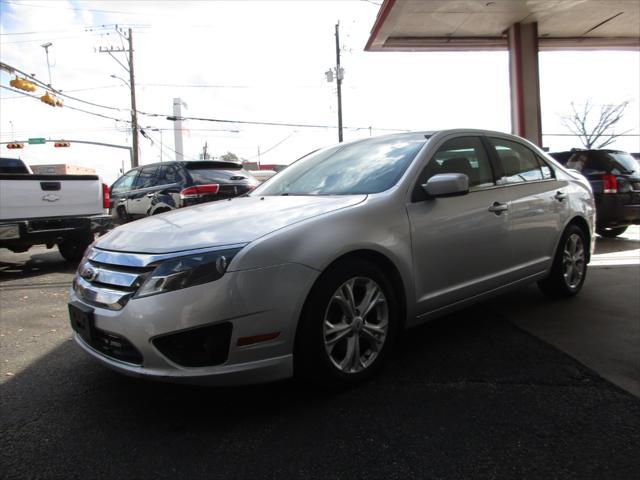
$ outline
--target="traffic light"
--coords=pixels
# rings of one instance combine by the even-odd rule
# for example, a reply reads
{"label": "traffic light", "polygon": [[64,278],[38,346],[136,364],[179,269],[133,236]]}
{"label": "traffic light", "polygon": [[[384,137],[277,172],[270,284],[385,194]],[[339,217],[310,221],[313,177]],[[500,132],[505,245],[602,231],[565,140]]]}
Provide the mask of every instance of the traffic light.
{"label": "traffic light", "polygon": [[8,149],[20,149],[24,148],[24,144],[22,143],[11,143],[7,144],[7,146]]}
{"label": "traffic light", "polygon": [[55,142],[54,145],[54,147],[59,148],[66,147],[70,147],[70,142]]}
{"label": "traffic light", "polygon": [[15,88],[29,92],[34,92],[37,88],[35,84],[23,78],[17,77],[10,81],[10,86]]}
{"label": "traffic light", "polygon": [[40,97],[40,100],[45,103],[51,106],[56,107],[56,106],[61,107],[63,106],[63,101],[55,96],[56,95],[53,95],[48,92],[45,93],[45,94]]}

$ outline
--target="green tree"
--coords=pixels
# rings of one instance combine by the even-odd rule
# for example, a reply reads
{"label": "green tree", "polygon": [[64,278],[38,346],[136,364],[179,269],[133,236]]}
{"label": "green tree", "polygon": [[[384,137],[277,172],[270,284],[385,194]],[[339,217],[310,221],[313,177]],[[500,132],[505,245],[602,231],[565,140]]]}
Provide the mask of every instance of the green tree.
{"label": "green tree", "polygon": [[235,162],[239,163],[240,161],[239,157],[235,154],[231,152],[228,151],[227,153],[220,156],[219,159],[222,161]]}

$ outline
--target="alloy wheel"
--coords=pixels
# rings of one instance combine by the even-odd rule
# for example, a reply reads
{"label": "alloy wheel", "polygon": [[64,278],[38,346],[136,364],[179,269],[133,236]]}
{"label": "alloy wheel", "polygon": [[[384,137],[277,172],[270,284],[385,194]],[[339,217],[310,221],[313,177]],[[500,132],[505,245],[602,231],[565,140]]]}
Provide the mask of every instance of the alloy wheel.
{"label": "alloy wheel", "polygon": [[572,289],[578,288],[583,277],[586,263],[584,243],[580,235],[573,233],[567,239],[563,251],[563,274],[566,285]]}
{"label": "alloy wheel", "polygon": [[367,277],[354,277],[343,283],[332,295],[325,312],[323,324],[323,333],[325,350],[332,364],[341,372],[351,374],[360,372],[371,366],[382,350],[388,335],[389,321],[389,310],[388,303],[383,291],[375,281]]}

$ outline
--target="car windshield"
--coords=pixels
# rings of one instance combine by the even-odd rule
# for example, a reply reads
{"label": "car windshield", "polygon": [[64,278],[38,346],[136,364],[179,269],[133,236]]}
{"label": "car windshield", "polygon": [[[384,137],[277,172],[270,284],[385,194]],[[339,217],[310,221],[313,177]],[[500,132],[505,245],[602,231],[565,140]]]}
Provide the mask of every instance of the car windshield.
{"label": "car windshield", "polygon": [[426,141],[425,137],[401,138],[388,138],[370,139],[349,144],[332,147],[312,153],[299,160],[255,190],[252,195],[268,196],[273,195],[342,195],[380,193],[395,185]]}
{"label": "car windshield", "polygon": [[631,173],[635,172],[638,173],[638,163],[630,154],[622,152],[611,152],[608,154],[622,169],[623,173]]}

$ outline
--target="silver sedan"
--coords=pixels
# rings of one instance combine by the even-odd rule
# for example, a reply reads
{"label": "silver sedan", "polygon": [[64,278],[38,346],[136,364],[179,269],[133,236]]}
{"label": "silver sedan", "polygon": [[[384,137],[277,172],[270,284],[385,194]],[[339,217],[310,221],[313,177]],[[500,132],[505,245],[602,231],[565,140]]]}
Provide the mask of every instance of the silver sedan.
{"label": "silver sedan", "polygon": [[446,130],[375,137],[318,150],[302,158],[245,197],[186,208],[123,225],[98,240],[85,254],[71,288],[69,309],[76,342],[89,356],[122,373],[165,380],[222,384],[265,382],[297,375],[328,384],[353,383],[373,375],[384,364],[398,332],[529,282],[536,282],[547,295],[567,298],[581,291],[593,245],[594,203],[590,186],[584,177],[561,166],[534,145],[513,135],[479,130]]}

